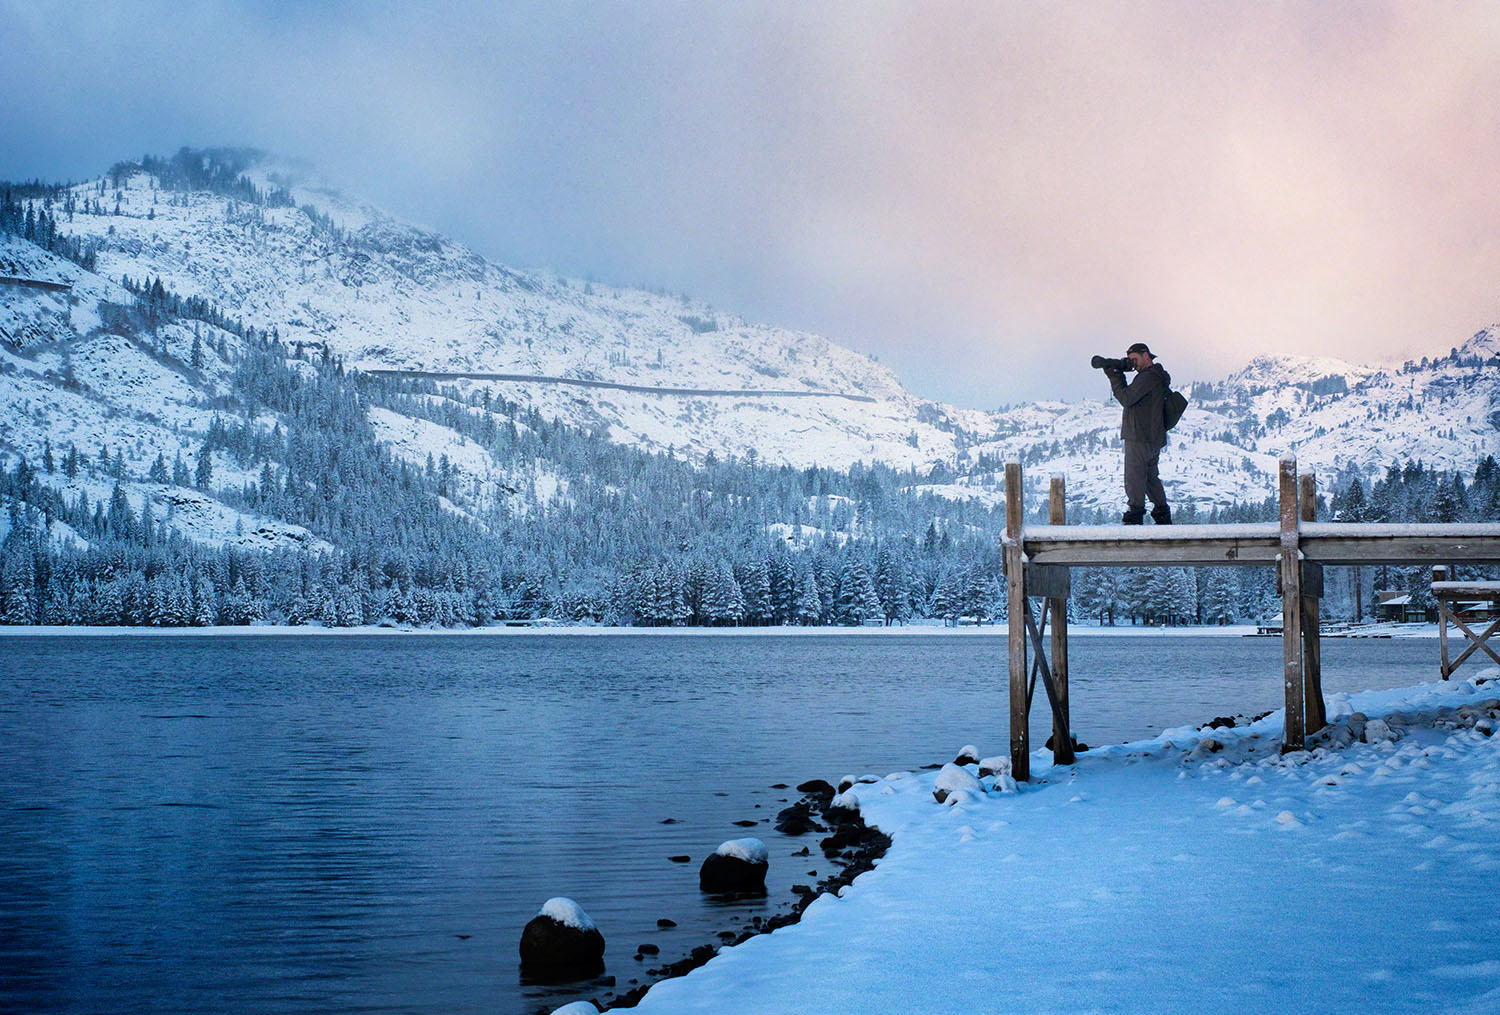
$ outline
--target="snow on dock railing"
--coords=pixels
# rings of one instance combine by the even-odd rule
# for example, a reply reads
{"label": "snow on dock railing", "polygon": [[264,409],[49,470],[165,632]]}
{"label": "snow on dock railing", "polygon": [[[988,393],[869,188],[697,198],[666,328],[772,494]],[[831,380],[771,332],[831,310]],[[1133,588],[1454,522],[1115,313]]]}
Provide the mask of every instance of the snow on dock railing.
{"label": "snow on dock railing", "polygon": [[[1016,779],[1029,778],[1029,712],[1034,685],[1039,677],[1054,713],[1054,763],[1071,763],[1067,681],[1066,610],[1072,566],[1276,566],[1283,607],[1281,627],[1286,715],[1283,750],[1301,750],[1307,734],[1323,726],[1325,710],[1320,684],[1318,630],[1323,565],[1406,564],[1437,562],[1500,563],[1500,523],[1420,524],[1316,522],[1316,482],[1312,472],[1298,476],[1296,459],[1288,454],[1279,461],[1279,522],[1228,525],[1068,526],[1064,524],[1064,479],[1052,477],[1048,526],[1024,524],[1022,467],[1016,462],[1006,464],[1006,534],[1002,542],[1008,590],[1011,756]],[[1033,596],[1047,601],[1040,625],[1029,603]],[[1052,622],[1050,663],[1042,636],[1049,618]],[[1028,663],[1028,652],[1035,648],[1035,664]]]}
{"label": "snow on dock railing", "polygon": [[[1025,527],[1022,534],[1026,556],[1033,564],[1079,566],[1146,565],[1202,566],[1275,564],[1281,552],[1282,532],[1277,522],[1216,525],[1127,526],[1119,525],[1075,526],[1039,525]],[[1500,563],[1500,523],[1419,524],[1304,522],[1296,528],[1303,559],[1319,564],[1406,564],[1455,559],[1475,563]]]}

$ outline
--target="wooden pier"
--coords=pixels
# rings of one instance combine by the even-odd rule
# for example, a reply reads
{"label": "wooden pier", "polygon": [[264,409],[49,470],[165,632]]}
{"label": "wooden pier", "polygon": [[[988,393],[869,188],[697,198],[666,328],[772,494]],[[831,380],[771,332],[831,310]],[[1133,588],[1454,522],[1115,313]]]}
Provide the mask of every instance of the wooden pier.
{"label": "wooden pier", "polygon": [[[1286,456],[1279,465],[1279,522],[1216,526],[1068,526],[1064,524],[1064,486],[1061,476],[1051,480],[1049,525],[1025,526],[1022,502],[1022,470],[1018,462],[1006,465],[1007,525],[1004,554],[1008,590],[1010,738],[1013,773],[1017,780],[1029,779],[1029,711],[1035,683],[1040,678],[1053,713],[1053,762],[1067,765],[1074,760],[1069,724],[1066,608],[1072,566],[1212,566],[1243,565],[1276,567],[1283,602],[1282,625],[1285,718],[1283,751],[1303,750],[1306,735],[1321,728],[1326,720],[1320,677],[1319,600],[1323,593],[1322,567],[1332,565],[1468,563],[1500,564],[1500,524],[1440,524],[1406,525],[1316,522],[1316,483],[1310,472],[1299,477],[1295,459]],[[1043,638],[1050,620],[1051,661]],[[1043,610],[1033,612],[1031,598],[1046,600]]]}

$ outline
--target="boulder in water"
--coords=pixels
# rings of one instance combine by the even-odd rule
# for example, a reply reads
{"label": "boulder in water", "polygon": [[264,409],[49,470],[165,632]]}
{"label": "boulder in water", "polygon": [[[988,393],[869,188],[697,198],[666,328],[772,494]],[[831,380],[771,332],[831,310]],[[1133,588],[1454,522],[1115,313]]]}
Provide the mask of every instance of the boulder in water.
{"label": "boulder in water", "polygon": [[726,841],[705,860],[700,870],[700,889],[709,892],[743,892],[764,891],[769,862],[767,846],[760,840],[753,837]]}
{"label": "boulder in water", "polygon": [[562,897],[555,897],[546,902],[537,916],[524,927],[520,943],[522,974],[533,979],[561,982],[592,977],[603,971],[604,938],[592,919],[575,901]]}

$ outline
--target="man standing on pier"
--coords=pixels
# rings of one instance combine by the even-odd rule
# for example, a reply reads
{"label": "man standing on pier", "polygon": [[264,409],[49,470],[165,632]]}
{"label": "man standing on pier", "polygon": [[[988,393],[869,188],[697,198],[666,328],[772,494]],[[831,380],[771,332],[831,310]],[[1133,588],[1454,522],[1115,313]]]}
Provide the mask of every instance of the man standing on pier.
{"label": "man standing on pier", "polygon": [[1158,471],[1159,455],[1166,442],[1164,403],[1170,384],[1170,375],[1155,360],[1147,344],[1138,342],[1128,347],[1126,359],[1137,376],[1127,384],[1124,377],[1125,361],[1109,361],[1104,368],[1115,398],[1123,406],[1121,436],[1124,446],[1124,483],[1127,505],[1122,521],[1127,525],[1143,524],[1146,497],[1152,501],[1151,519],[1158,525],[1171,524],[1171,512]]}

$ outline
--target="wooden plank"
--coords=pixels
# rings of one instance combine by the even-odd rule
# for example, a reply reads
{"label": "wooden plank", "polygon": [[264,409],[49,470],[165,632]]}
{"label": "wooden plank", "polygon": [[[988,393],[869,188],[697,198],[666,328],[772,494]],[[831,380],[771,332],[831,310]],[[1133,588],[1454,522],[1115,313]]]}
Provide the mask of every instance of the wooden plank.
{"label": "wooden plank", "polygon": [[1431,585],[1432,593],[1436,599],[1500,601],[1500,582],[1445,582],[1434,581]]}
{"label": "wooden plank", "polygon": [[1481,649],[1500,665],[1500,658],[1487,643],[1488,638],[1500,629],[1500,618],[1496,618],[1482,634],[1476,635],[1458,616],[1454,615],[1450,617],[1452,623],[1462,631],[1471,642],[1459,656],[1453,662],[1449,669],[1450,673],[1455,670],[1477,649]]}
{"label": "wooden plank", "polygon": [[1301,544],[1305,559],[1331,565],[1414,564],[1459,560],[1469,563],[1500,563],[1500,525],[1427,525],[1406,527],[1366,523],[1323,523],[1303,530]]}
{"label": "wooden plank", "polygon": [[1065,567],[1027,564],[1025,570],[1027,595],[1066,600],[1070,595],[1070,569]]}
{"label": "wooden plank", "polygon": [[[1303,619],[1303,681],[1305,693],[1304,708],[1305,733],[1315,733],[1326,725],[1326,706],[1321,686],[1320,617],[1320,600],[1324,590],[1322,564],[1304,563],[1302,569],[1301,603]],[[1310,471],[1300,476],[1299,519],[1302,523],[1316,522],[1316,475]]]}
{"label": "wooden plank", "polygon": [[[1066,568],[1050,569],[1061,574],[1061,592],[1049,592],[1048,605],[1052,621],[1051,654],[1051,668],[1055,691],[1053,737],[1053,756],[1055,765],[1073,764],[1075,760],[1071,736],[1068,689],[1067,602],[1069,591],[1070,572]],[[1061,475],[1052,476],[1049,494],[1049,524],[1063,526],[1066,520],[1065,483]]]}
{"label": "wooden plank", "polygon": [[[1031,526],[1026,535],[1026,554],[1031,564],[1067,566],[1124,566],[1154,564],[1168,566],[1276,565],[1280,550],[1280,533],[1277,524],[1258,523],[1226,526],[1186,525],[1146,528],[1133,532],[1119,526]],[[1472,563],[1500,563],[1500,524],[1482,523],[1401,526],[1378,523],[1324,523],[1309,523],[1301,528],[1300,544],[1305,561],[1327,565],[1406,564],[1460,560]]]}
{"label": "wooden plank", "polygon": [[1175,526],[1147,527],[1141,535],[1124,532],[1120,526],[1069,526],[1065,537],[1034,527],[1027,534],[1027,552],[1029,560],[1036,565],[1079,566],[1126,566],[1146,564],[1169,566],[1216,566],[1240,564],[1274,565],[1280,545],[1275,526],[1263,525],[1261,534],[1229,536],[1227,530],[1244,531],[1245,526]]}
{"label": "wooden plank", "polygon": [[[1026,698],[1026,708],[1028,716],[1034,701],[1034,693],[1041,667],[1045,660],[1044,656],[1033,659],[1030,664]],[[1040,621],[1041,634],[1045,634],[1047,630],[1048,615],[1044,612],[1041,616]]]}
{"label": "wooden plank", "polygon": [[1029,780],[1029,755],[1026,635],[1024,621],[1025,610],[1023,509],[1022,504],[1022,470],[1018,461],[1006,464],[1006,537],[1004,556],[1007,581],[1009,686],[1010,696],[1010,742],[1013,777],[1018,781]]}
{"label": "wooden plank", "polygon": [[[1309,562],[1304,559],[1302,567],[1302,578],[1300,592],[1302,598],[1316,600],[1324,597],[1324,572],[1323,565]],[[1282,594],[1281,577],[1278,569],[1276,591],[1278,595]]]}
{"label": "wooden plank", "polygon": [[1448,680],[1452,670],[1449,661],[1448,628],[1449,624],[1449,603],[1444,597],[1437,597],[1439,609],[1440,666],[1440,675],[1442,680]]}
{"label": "wooden plank", "polygon": [[[1041,632],[1032,612],[1029,597],[1023,599],[1023,606],[1026,628],[1036,653],[1036,666],[1040,671],[1041,681],[1046,692],[1054,720],[1054,764],[1064,763],[1071,764],[1072,760],[1064,762],[1058,760],[1058,742],[1055,733],[1061,712],[1061,708],[1055,676],[1048,665]],[[1072,757],[1071,743],[1069,739],[1066,756]]]}
{"label": "wooden plank", "polygon": [[1303,668],[1304,656],[1301,587],[1302,563],[1299,552],[1299,509],[1296,461],[1289,456],[1280,460],[1280,480],[1279,484],[1281,571],[1283,595],[1283,639],[1285,716],[1282,748],[1284,752],[1302,750],[1305,745]]}

